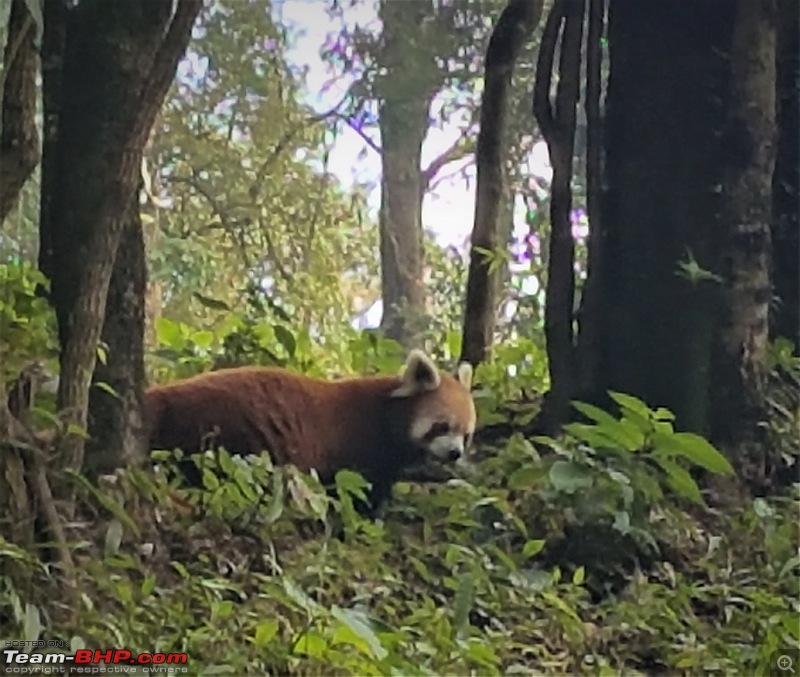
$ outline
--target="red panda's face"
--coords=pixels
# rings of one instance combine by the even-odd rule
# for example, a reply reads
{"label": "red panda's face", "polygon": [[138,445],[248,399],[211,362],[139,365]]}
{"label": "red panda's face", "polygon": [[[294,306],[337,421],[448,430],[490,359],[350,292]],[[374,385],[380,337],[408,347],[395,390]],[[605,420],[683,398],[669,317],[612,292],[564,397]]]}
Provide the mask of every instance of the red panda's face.
{"label": "red panda's face", "polygon": [[474,433],[476,422],[476,412],[470,391],[472,375],[471,365],[463,364],[459,367],[457,377],[440,373],[427,355],[418,351],[412,351],[406,363],[401,386],[395,390],[394,396],[407,398],[410,409],[408,436],[413,445],[424,454],[429,454],[440,461],[454,462],[466,453]]}

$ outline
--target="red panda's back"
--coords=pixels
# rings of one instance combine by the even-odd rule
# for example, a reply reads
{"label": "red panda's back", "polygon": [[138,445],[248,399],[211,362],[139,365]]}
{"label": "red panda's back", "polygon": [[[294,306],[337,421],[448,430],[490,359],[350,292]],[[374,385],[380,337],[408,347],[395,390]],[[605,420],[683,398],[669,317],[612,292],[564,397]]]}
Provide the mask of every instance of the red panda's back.
{"label": "red panda's back", "polygon": [[246,367],[208,373],[174,384],[153,387],[146,393],[146,408],[151,427],[150,448],[180,448],[188,453],[199,452],[204,435],[217,431],[216,442],[234,454],[257,454],[268,450],[276,463],[292,463],[305,470],[315,467],[322,477],[332,475],[338,468],[360,466],[362,460],[378,453],[387,441],[385,423],[390,392],[399,384],[397,377],[363,378],[329,382],[314,379],[284,370],[258,367]]}

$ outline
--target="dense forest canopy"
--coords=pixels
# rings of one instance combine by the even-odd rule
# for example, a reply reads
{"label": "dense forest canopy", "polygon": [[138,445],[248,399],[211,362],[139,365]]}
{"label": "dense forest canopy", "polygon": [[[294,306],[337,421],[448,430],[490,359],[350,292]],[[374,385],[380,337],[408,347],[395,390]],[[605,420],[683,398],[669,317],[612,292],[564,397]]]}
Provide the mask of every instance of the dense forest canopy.
{"label": "dense forest canopy", "polygon": [[162,661],[187,674],[784,674],[800,668],[800,529],[800,199],[800,24],[793,0],[346,0],[0,0],[0,624],[2,665],[87,659],[86,650],[123,650],[133,669]]}

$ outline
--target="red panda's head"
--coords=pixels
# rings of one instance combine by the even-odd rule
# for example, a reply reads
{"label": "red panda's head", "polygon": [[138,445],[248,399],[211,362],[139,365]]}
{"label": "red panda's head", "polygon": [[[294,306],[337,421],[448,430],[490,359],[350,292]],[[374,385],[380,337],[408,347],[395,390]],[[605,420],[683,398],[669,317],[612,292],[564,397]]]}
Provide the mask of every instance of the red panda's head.
{"label": "red panda's head", "polygon": [[423,352],[414,349],[408,356],[401,378],[401,385],[392,392],[393,398],[403,398],[409,407],[407,433],[412,444],[424,454],[429,454],[441,461],[455,461],[465,454],[472,439],[476,423],[476,411],[471,394],[472,368],[468,363],[461,363],[455,376],[445,373],[440,373],[430,358]]}

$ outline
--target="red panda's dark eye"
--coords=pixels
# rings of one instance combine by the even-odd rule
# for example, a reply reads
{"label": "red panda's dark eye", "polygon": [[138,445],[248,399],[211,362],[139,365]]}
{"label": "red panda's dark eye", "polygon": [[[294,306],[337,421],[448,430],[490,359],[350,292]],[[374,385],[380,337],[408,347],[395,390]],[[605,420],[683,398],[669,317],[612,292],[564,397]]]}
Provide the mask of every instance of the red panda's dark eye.
{"label": "red panda's dark eye", "polygon": [[439,421],[434,423],[425,435],[424,438],[426,441],[430,441],[436,438],[444,435],[448,433],[450,429],[449,423],[443,421]]}

